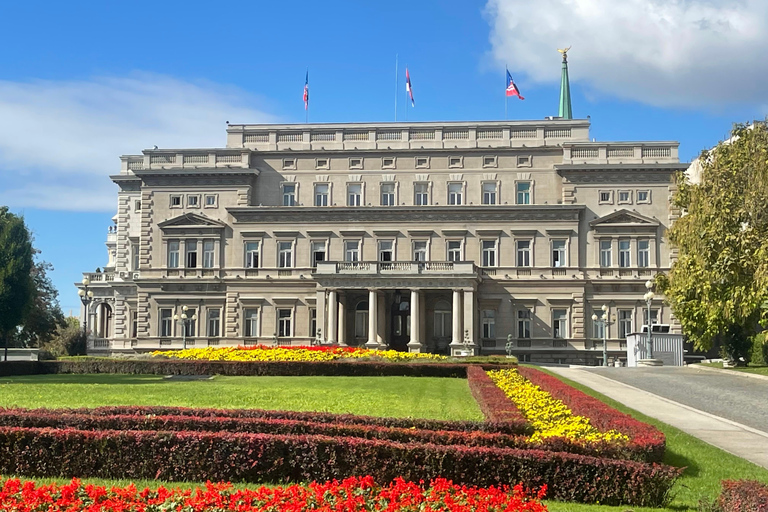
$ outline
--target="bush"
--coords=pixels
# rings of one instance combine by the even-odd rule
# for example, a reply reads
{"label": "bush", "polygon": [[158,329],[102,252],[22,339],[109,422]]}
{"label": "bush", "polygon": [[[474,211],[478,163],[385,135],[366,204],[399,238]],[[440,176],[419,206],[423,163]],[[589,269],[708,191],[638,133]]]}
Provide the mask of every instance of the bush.
{"label": "bush", "polygon": [[765,331],[758,334],[753,337],[753,342],[750,356],[750,364],[757,366],[768,366],[768,332]]}
{"label": "bush", "polygon": [[40,359],[46,359],[55,358],[63,356],[69,356],[82,355],[86,354],[87,342],[86,336],[81,328],[78,320],[73,317],[67,317],[65,325],[59,326],[50,341],[43,344],[40,351]]}
{"label": "bush", "polygon": [[506,422],[523,425],[520,431],[530,434],[532,429],[523,415],[515,405],[496,384],[492,381],[483,368],[475,366],[469,366],[466,371],[468,385],[473,396],[485,417],[491,423]]}
{"label": "bush", "polygon": [[741,480],[734,481],[726,480],[721,483],[722,488],[721,493],[717,500],[718,510],[724,512],[768,512],[768,485],[757,481]]}
{"label": "bush", "polygon": [[356,475],[370,475],[378,482],[390,482],[400,477],[415,482],[442,477],[460,484],[487,486],[521,482],[528,487],[548,486],[550,498],[561,500],[616,505],[660,506],[667,500],[669,489],[682,470],[666,466],[545,451],[407,443],[316,435],[299,436],[218,432],[116,431],[89,431],[66,429],[0,427],[0,473],[48,477],[62,474],[115,479],[157,479],[181,481],[294,482],[341,479]]}

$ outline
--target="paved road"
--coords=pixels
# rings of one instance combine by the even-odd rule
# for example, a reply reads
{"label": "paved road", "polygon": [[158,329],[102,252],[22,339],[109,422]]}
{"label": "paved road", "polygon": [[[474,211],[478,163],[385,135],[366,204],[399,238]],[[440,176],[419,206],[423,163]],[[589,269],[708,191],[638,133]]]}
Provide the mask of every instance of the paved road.
{"label": "paved road", "polygon": [[759,379],[743,376],[734,371],[717,371],[698,369],[694,366],[682,367],[612,368],[601,368],[589,369],[595,373],[711,414],[734,421],[768,433],[768,379]]}

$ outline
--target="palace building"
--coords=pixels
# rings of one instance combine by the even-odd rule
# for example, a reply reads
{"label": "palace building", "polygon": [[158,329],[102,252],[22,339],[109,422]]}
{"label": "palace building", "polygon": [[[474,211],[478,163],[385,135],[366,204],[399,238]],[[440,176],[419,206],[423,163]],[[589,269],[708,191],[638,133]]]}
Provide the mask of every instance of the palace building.
{"label": "palace building", "polygon": [[[108,235],[109,262],[101,272],[83,274],[95,299],[82,312],[90,327],[89,353],[143,352],[157,349],[264,344],[288,345],[331,344],[455,354],[504,354],[507,347],[523,361],[600,364],[605,336],[610,360],[626,358],[626,336],[644,326],[646,280],[670,268],[671,250],[665,231],[677,214],[670,205],[675,173],[688,167],[679,162],[677,142],[594,142],[589,138],[590,121],[557,117],[540,121],[261,125],[228,125],[225,148],[151,149],[121,158],[121,171],[110,177],[118,187],[117,214]],[[680,328],[659,296],[652,307],[652,321]],[[608,325],[590,318],[608,305]]]}

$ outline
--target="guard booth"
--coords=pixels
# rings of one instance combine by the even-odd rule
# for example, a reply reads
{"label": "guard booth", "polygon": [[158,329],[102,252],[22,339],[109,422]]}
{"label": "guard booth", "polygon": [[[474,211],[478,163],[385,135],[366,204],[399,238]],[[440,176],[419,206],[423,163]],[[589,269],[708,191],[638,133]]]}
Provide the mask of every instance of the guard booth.
{"label": "guard booth", "polygon": [[[669,332],[669,325],[665,324],[653,324],[651,332],[653,347],[653,358],[662,361],[664,366],[684,366],[683,334],[673,334]],[[648,338],[647,325],[644,325],[641,333],[633,333],[627,336],[627,367],[638,367],[638,360],[649,358],[648,347],[647,348]]]}

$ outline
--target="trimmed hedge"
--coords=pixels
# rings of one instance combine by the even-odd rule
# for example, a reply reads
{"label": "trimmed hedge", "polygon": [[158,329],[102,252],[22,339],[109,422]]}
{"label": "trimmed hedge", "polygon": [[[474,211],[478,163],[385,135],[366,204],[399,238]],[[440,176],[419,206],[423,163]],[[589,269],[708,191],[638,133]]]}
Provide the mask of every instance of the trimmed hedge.
{"label": "trimmed hedge", "polygon": [[[492,380],[483,368],[474,366],[466,368],[466,376],[471,393],[478,404],[487,421],[492,422],[508,422],[516,424],[522,423],[527,425],[529,423],[516,406],[496,384]],[[526,431],[531,432],[531,427],[527,426]]]}
{"label": "trimmed hedge", "polygon": [[[625,457],[650,462],[661,462],[663,458],[665,449],[665,435],[654,427],[639,421],[576,389],[566,384],[554,377],[530,367],[518,367],[519,373],[530,381],[566,404],[574,414],[589,418],[592,425],[602,431],[616,430],[630,437],[629,443],[624,445]],[[617,445],[605,443],[604,450],[611,450]]]}
{"label": "trimmed hedge", "polygon": [[279,482],[340,479],[355,475],[370,475],[380,482],[388,482],[400,477],[412,481],[444,477],[457,483],[484,486],[521,482],[530,487],[548,486],[548,496],[557,500],[617,505],[660,506],[667,500],[669,489],[682,470],[666,466],[543,451],[391,442],[343,437],[278,435],[235,433],[140,431],[93,431],[0,427],[0,473],[45,477],[63,474],[114,479],[161,479],[175,481],[220,481]]}
{"label": "trimmed hedge", "polygon": [[768,512],[768,485],[758,481],[742,480],[726,480],[721,482],[722,489],[717,501],[717,505],[722,512]]}

